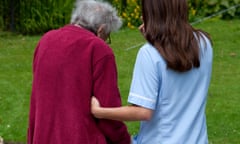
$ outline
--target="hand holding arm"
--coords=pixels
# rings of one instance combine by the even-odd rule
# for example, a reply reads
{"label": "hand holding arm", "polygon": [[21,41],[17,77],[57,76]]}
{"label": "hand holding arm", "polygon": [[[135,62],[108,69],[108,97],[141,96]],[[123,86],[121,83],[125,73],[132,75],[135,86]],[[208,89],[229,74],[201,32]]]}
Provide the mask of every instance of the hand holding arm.
{"label": "hand holding arm", "polygon": [[98,110],[101,109],[100,103],[99,102],[96,97],[93,96],[91,100],[91,111],[94,116],[95,117],[100,119],[101,118],[99,114]]}
{"label": "hand holding arm", "polygon": [[146,121],[151,119],[153,111],[149,109],[134,105],[129,106],[115,107],[109,108],[101,107],[99,101],[94,97],[92,97],[91,107],[91,111],[93,115],[97,118],[103,119],[107,119],[123,121],[139,121],[141,120]]}

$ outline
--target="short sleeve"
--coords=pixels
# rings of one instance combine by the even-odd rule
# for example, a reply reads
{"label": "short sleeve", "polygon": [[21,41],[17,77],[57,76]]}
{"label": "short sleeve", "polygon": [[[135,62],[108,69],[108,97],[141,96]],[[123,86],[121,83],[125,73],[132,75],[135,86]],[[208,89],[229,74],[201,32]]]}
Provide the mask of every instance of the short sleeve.
{"label": "short sleeve", "polygon": [[128,100],[129,103],[137,105],[154,110],[155,109],[158,96],[158,94],[160,83],[160,78],[157,67],[157,61],[154,60],[154,56],[151,51],[152,50],[146,47],[150,45],[144,45],[139,51],[136,60],[133,73],[133,76],[130,89]]}

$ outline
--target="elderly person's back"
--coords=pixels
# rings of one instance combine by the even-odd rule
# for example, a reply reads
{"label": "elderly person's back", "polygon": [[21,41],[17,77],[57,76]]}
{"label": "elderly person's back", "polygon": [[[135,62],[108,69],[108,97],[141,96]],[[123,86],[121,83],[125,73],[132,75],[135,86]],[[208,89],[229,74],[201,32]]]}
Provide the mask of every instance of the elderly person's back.
{"label": "elderly person's back", "polygon": [[96,96],[104,106],[121,106],[121,99],[117,84],[117,76],[116,65],[114,55],[112,50],[105,42],[111,31],[119,29],[121,25],[121,20],[117,17],[116,12],[109,4],[89,0],[77,2],[72,15],[71,24],[65,26],[59,29],[49,31],[42,37],[37,46],[35,51],[33,63],[33,80],[30,109],[28,135],[28,144],[130,144],[130,137],[123,122],[108,120],[98,120],[92,117],[90,110],[90,101],[92,95]]}

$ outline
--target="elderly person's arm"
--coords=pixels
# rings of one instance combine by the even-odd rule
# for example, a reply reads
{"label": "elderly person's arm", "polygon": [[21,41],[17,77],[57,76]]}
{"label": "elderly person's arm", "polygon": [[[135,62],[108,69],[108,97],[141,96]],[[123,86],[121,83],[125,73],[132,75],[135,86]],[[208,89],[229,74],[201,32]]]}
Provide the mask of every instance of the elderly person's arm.
{"label": "elderly person's arm", "polygon": [[[117,107],[121,106],[121,99],[117,83],[117,76],[116,65],[114,55],[110,53],[112,51],[109,47],[105,47],[109,50],[109,55],[106,56],[99,60],[94,66],[93,79],[94,79],[93,86],[93,91],[94,91],[93,95],[95,95],[98,99],[101,102],[102,106],[109,107]],[[107,141],[110,143],[119,144],[129,144],[130,142],[130,136],[128,133],[126,125],[123,122],[119,121],[110,120],[102,119],[96,119],[97,123],[97,124],[99,128],[105,136]]]}

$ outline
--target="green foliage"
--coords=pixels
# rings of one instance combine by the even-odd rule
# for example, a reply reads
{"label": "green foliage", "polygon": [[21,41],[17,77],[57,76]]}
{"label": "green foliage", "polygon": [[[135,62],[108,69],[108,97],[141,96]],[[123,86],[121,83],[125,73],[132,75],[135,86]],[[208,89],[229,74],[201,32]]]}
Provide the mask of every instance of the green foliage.
{"label": "green foliage", "polygon": [[[23,34],[40,34],[45,32],[49,30],[50,29],[54,29],[62,26],[70,22],[70,19],[71,13],[75,0],[36,0],[32,1],[26,0],[22,0],[16,3],[12,3],[12,1],[2,0],[0,2],[0,27],[6,30],[9,30],[9,27],[13,25],[16,32],[19,32]],[[2,27],[1,23],[1,18],[2,18],[5,23]]]}
{"label": "green foliage", "polygon": [[4,23],[3,14],[2,15],[3,12],[3,8],[4,10],[3,6],[3,2],[2,4],[3,0],[1,3],[0,1],[0,29],[1,31],[4,27]]}
{"label": "green foliage", "polygon": [[[239,14],[240,12],[240,0],[189,0],[189,17],[191,22],[201,18],[203,17],[210,16],[210,15],[218,13],[218,12],[226,10],[230,8],[231,9],[225,12],[218,15],[219,18],[226,19],[240,18]],[[237,6],[234,8],[231,8],[233,6]]]}
{"label": "green foliage", "polygon": [[2,16],[0,16],[0,29],[1,31],[4,26],[4,24]]}
{"label": "green foliage", "polygon": [[[14,30],[23,34],[38,34],[46,32],[50,29],[54,29],[69,23],[71,13],[75,0],[37,0],[31,1],[27,0],[23,0],[13,3],[11,3],[15,0],[0,0],[0,29],[5,30]],[[205,17],[215,14],[221,11],[237,5],[238,7],[233,8],[221,14],[217,15],[220,18],[225,19],[229,19],[240,18],[240,0],[188,0],[189,8],[189,19],[191,23]],[[119,14],[122,18],[124,23],[124,27],[128,27],[132,29],[138,27],[141,23],[141,10],[140,6],[141,4],[141,0],[104,0],[111,3],[118,10]]]}
{"label": "green foliage", "polygon": [[142,23],[141,20],[141,15],[140,0],[125,0],[125,3],[124,0],[112,0],[111,2],[113,6],[117,8],[118,11],[120,16],[123,19],[124,25],[122,26],[127,27],[133,29],[137,27]]}
{"label": "green foliage", "polygon": [[[234,8],[225,12],[225,13],[218,15],[219,18],[226,19],[240,18],[240,0],[190,0],[188,1],[189,9],[189,21],[192,22],[196,21],[203,18],[204,17],[215,14],[223,10],[225,10],[233,6],[238,6],[239,4],[239,7]],[[141,10],[140,6],[141,0],[107,0],[110,2],[119,10],[119,15],[123,18],[124,22],[124,26],[126,26],[130,28],[134,28],[138,27],[141,23]],[[125,1],[127,5],[123,5],[123,1]]]}
{"label": "green foliage", "polygon": [[31,6],[25,1],[21,1],[20,3],[20,7],[24,7],[24,5],[26,9],[21,9],[20,14],[21,12],[20,18],[21,16],[21,19],[19,27],[17,27],[17,30],[25,34],[38,34],[43,33],[51,29],[55,29],[60,27],[70,22],[70,16],[73,5],[74,0],[61,1],[57,1],[59,2],[53,0],[47,1],[36,0]]}

